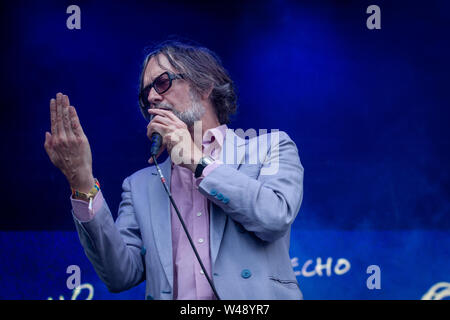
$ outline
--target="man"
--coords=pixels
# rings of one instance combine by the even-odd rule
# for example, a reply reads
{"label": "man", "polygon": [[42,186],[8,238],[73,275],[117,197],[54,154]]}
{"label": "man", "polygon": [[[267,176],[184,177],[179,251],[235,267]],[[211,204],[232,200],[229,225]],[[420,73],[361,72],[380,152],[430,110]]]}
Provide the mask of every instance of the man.
{"label": "man", "polygon": [[[158,46],[145,59],[140,81],[140,107],[145,117],[151,120],[147,128],[147,136],[151,139],[153,133],[159,133],[163,139],[159,154],[166,148],[170,156],[160,165],[174,199],[204,266],[204,271],[199,263],[162,184],[155,166],[149,166],[124,179],[122,197],[117,220],[113,218],[92,171],[92,159],[89,144],[80,124],[75,108],[71,106],[68,97],[60,93],[50,101],[51,133],[46,132],[45,148],[53,164],[59,168],[67,178],[72,190],[73,217],[82,244],[97,273],[112,293],[126,290],[146,280],[146,298],[154,299],[301,299],[302,295],[292,268],[289,255],[290,228],[300,208],[303,194],[303,170],[295,143],[283,132],[274,132],[245,140],[227,128],[229,117],[236,109],[236,99],[232,81],[216,56],[208,49],[176,42],[165,42]],[[219,298],[207,280],[208,274]]]}

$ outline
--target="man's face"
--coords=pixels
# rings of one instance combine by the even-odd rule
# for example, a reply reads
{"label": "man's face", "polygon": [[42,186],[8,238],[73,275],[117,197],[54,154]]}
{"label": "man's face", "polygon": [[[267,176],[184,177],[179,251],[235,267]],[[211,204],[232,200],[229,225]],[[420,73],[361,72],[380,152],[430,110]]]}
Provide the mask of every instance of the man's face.
{"label": "man's face", "polygon": [[[200,98],[190,86],[188,82],[182,79],[172,80],[172,84],[169,90],[161,94],[158,94],[153,87],[148,96],[148,101],[150,102],[151,108],[169,109],[189,127],[193,126],[194,122],[200,120],[204,113],[205,109]],[[163,55],[159,55],[159,64],[156,56],[151,58],[146,67],[143,80],[143,87],[145,87],[154,81],[158,76],[167,71],[173,74],[177,74],[178,72],[172,68],[167,58]]]}

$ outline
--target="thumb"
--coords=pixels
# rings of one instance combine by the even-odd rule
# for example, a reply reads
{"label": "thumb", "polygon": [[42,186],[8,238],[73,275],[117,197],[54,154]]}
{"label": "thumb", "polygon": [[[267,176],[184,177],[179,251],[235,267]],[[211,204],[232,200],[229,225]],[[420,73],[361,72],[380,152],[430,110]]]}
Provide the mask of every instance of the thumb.
{"label": "thumb", "polygon": [[44,146],[46,149],[50,146],[51,134],[49,132],[45,132],[45,139]]}

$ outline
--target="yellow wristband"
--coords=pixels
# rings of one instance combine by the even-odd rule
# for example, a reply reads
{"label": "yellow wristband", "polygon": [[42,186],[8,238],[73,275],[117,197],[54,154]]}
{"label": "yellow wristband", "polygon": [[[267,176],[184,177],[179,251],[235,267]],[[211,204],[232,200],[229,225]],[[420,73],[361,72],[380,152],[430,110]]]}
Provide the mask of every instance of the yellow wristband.
{"label": "yellow wristband", "polygon": [[71,187],[72,192],[72,196],[74,197],[88,201],[89,201],[89,207],[91,210],[92,206],[92,200],[98,192],[100,189],[100,185],[98,180],[96,179],[95,178],[95,183],[91,190],[87,193],[81,192],[72,188]]}

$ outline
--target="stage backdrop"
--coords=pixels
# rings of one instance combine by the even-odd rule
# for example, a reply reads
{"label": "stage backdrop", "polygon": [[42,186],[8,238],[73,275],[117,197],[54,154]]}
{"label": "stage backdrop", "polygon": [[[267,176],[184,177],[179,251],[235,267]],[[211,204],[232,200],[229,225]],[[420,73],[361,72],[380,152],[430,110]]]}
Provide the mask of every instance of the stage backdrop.
{"label": "stage backdrop", "polygon": [[[94,175],[101,181],[103,193],[116,219],[123,178],[148,165],[149,149],[145,122],[137,107],[138,79],[145,47],[176,35],[193,40],[217,52],[235,82],[239,97],[238,112],[229,127],[233,129],[278,129],[287,132],[297,145],[305,171],[303,203],[291,232],[291,259],[305,299],[448,299],[450,295],[450,245],[449,112],[448,76],[450,72],[449,1],[243,1],[100,1],[16,1],[0,6],[1,58],[1,165],[3,182],[0,186],[2,217],[0,221],[0,299],[145,299],[145,284],[123,293],[111,294],[99,279],[83,252],[72,221],[69,187],[63,176],[50,162],[43,147],[45,131],[50,131],[49,100],[59,92],[66,93],[77,110],[92,149]],[[67,288],[67,267],[77,265],[81,271],[81,287],[77,290]],[[80,10],[80,29],[69,29],[67,8],[74,3]],[[366,12],[370,5],[378,5],[381,29],[368,29],[367,21],[374,11]]]}

